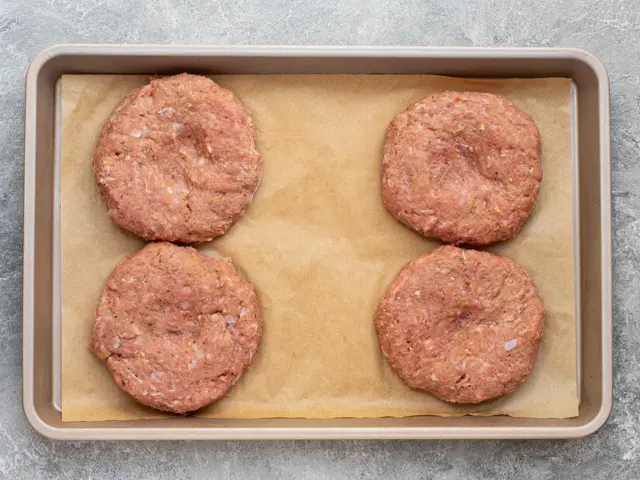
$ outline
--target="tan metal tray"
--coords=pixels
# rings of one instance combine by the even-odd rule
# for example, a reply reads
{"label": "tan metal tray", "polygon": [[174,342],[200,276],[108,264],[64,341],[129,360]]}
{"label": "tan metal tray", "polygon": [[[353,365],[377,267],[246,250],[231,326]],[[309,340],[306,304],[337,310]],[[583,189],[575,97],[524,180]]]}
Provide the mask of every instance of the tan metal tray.
{"label": "tan metal tray", "polygon": [[[444,438],[566,438],[589,435],[603,425],[612,409],[612,326],[610,139],[609,82],[602,63],[584,51],[573,49],[507,48],[337,47],[156,46],[148,45],[63,45],[46,49],[30,64],[26,83],[24,248],[23,355],[23,403],[26,416],[34,428],[47,437],[63,439],[336,439],[374,438],[379,439]],[[436,74],[471,77],[567,77],[573,79],[574,203],[578,377],[580,404],[579,417],[568,419],[513,418],[504,416],[443,418],[426,416],[403,418],[313,420],[309,419],[204,419],[192,417],[152,420],[62,423],[60,411],[60,250],[58,229],[59,167],[57,128],[59,117],[57,82],[63,73],[136,74],[176,73],[184,71],[215,74],[244,73],[333,73]]]}

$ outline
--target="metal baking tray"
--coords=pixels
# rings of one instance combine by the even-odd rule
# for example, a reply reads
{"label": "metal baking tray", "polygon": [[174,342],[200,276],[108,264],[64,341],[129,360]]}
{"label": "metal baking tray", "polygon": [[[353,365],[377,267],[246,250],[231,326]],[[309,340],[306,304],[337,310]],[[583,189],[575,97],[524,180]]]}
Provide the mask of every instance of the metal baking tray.
{"label": "metal baking tray", "polygon": [[[557,48],[344,47],[94,45],[62,45],[49,48],[33,59],[26,77],[23,344],[23,407],[31,426],[47,437],[61,439],[420,439],[443,438],[566,438],[590,435],[603,425],[612,409],[612,315],[610,141],[609,81],[605,69],[597,59],[583,50]],[[580,405],[578,417],[567,419],[510,418],[506,416],[449,418],[426,416],[402,418],[356,419],[203,419],[194,417],[147,420],[62,423],[60,408],[60,328],[59,241],[57,231],[59,186],[57,145],[58,96],[56,85],[61,75],[69,73],[106,74],[170,74],[184,71],[209,74],[283,74],[300,73],[435,74],[469,77],[568,77],[574,81],[573,124],[575,185],[574,196],[578,378]]]}

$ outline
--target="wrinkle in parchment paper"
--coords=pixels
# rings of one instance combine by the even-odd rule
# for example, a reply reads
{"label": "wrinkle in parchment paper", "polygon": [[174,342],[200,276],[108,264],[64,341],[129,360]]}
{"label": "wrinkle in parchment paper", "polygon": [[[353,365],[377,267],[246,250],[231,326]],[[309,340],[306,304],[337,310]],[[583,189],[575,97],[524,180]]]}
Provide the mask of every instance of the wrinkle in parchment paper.
{"label": "wrinkle in parchment paper", "polygon": [[[201,251],[229,256],[257,287],[265,318],[264,336],[254,363],[226,398],[196,414],[205,417],[247,418],[266,417],[372,417],[423,415],[503,414],[528,417],[569,417],[577,415],[573,260],[570,79],[470,80],[414,75],[308,75],[269,76],[241,75],[215,77],[216,81],[233,91],[252,113],[265,170],[262,183],[248,211],[224,237],[199,247]],[[384,209],[380,196],[381,149],[387,123],[409,104],[433,92],[445,90],[481,90],[505,95],[534,118],[542,135],[544,179],[534,214],[516,239],[490,248],[522,264],[531,274],[547,309],[545,334],[532,375],[514,394],[482,405],[452,406],[406,386],[390,369],[380,352],[371,317],[379,299],[404,263],[438,246],[397,223]],[[64,76],[62,80],[63,146],[61,183],[63,388],[63,421],[151,418],[165,415],[142,407],[117,388],[104,365],[87,350],[95,306],[110,270],[124,257],[140,249],[144,242],[116,226],[108,217],[91,170],[91,156],[102,125],[126,93],[148,81],[147,76]]]}

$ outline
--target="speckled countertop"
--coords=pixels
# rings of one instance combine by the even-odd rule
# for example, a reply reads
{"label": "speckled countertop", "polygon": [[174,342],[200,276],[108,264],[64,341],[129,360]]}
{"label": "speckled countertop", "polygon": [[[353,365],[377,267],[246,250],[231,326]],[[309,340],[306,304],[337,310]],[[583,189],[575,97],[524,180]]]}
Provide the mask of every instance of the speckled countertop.
{"label": "speckled countertop", "polygon": [[[0,478],[266,478],[326,479],[331,478],[428,478],[451,479],[492,478],[633,479],[640,477],[640,380],[640,293],[636,278],[640,262],[640,6],[636,0],[381,0],[269,0],[139,0],[5,0],[0,2],[0,106],[0,302]],[[518,46],[579,46],[600,57],[610,74],[612,94],[614,240],[615,406],[609,422],[596,434],[585,439],[566,441],[393,441],[203,442],[58,442],[45,439],[31,430],[23,414],[21,403],[21,324],[24,75],[31,59],[44,48],[54,43],[121,43],[403,45]]]}

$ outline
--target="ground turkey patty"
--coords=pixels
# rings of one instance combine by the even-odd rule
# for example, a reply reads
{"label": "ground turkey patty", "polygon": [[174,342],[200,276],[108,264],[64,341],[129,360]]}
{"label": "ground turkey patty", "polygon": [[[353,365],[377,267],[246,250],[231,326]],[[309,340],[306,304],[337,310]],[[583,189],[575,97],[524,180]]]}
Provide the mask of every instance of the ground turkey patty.
{"label": "ground turkey patty", "polygon": [[537,295],[531,279],[526,271],[507,258],[484,252],[443,246],[414,260],[403,268],[378,306],[375,316],[375,324],[383,353],[392,367],[409,386],[422,389],[445,401],[457,403],[477,403],[512,392],[522,383],[532,370],[543,329],[544,305]]}
{"label": "ground turkey patty", "polygon": [[128,94],[114,112],[104,128],[94,153],[93,165],[97,181],[106,200],[109,214],[118,224],[147,240],[160,240],[184,243],[196,243],[210,240],[225,233],[233,222],[243,214],[258,186],[262,173],[262,159],[256,149],[252,120],[243,105],[230,92],[203,76],[182,74],[152,80],[149,84]]}
{"label": "ground turkey patty", "polygon": [[401,222],[424,235],[454,244],[487,245],[514,237],[520,230],[533,209],[542,177],[540,158],[540,139],[538,129],[531,118],[505,98],[493,94],[469,92],[447,92],[429,96],[410,106],[389,124],[382,161],[382,197],[387,210]]}
{"label": "ground turkey patty", "polygon": [[250,364],[258,346],[262,330],[262,315],[253,286],[239,277],[233,265],[227,261],[206,256],[189,247],[181,247],[166,243],[152,243],[119,264],[110,275],[98,304],[90,348],[98,357],[104,360],[117,385],[141,403],[157,409],[181,414],[201,408],[224,395]]}

